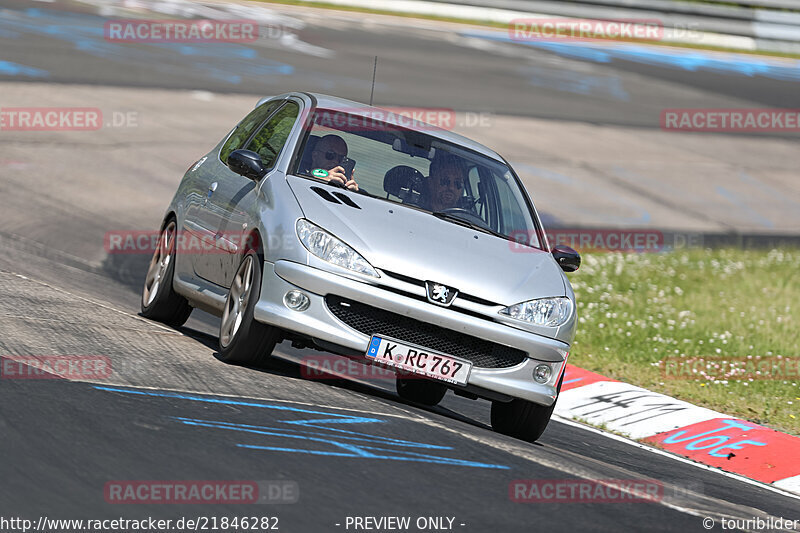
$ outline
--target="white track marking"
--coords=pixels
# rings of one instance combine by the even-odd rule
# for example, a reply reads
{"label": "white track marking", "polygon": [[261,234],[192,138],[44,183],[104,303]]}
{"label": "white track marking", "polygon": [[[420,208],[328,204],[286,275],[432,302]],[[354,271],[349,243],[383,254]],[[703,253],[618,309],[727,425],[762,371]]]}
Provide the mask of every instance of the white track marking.
{"label": "white track marking", "polygon": [[0,269],[0,273],[8,274],[27,281],[43,286],[63,294],[66,294],[80,300],[91,304],[114,312],[147,324],[154,327],[178,336],[186,336],[181,333],[174,330],[168,327],[133,314],[115,308],[99,302],[70,292],[42,281],[31,278],[24,275],[13,272]]}
{"label": "white track marking", "polygon": [[[428,419],[422,419],[422,423],[450,432],[492,448],[501,450],[517,457],[579,478],[601,482],[609,477],[608,471],[633,479],[642,476],[627,469],[604,463],[596,459],[579,455],[574,452],[553,447],[552,450],[562,455],[574,455],[582,461],[596,463],[599,468],[595,469],[582,465],[563,463],[544,457],[537,448],[502,442],[495,438],[484,437],[461,431]],[[698,517],[710,517],[718,522],[722,519],[750,519],[754,517],[769,518],[771,515],[759,509],[740,505],[687,490],[677,486],[664,483],[664,489],[672,488],[682,493],[682,497],[670,498],[663,498],[655,503],[685,514]],[[594,428],[587,428],[605,436],[647,448],[640,444]],[[731,475],[732,479],[738,479],[760,487],[768,488],[757,482]],[[565,423],[579,427],[586,427],[570,421]],[[705,466],[687,461],[683,461],[694,466]],[[677,457],[662,452],[665,457],[675,458]],[[778,491],[774,491],[792,497],[796,496]],[[707,469],[714,472],[722,473],[713,469]]]}
{"label": "white track marking", "polygon": [[774,485],[780,488],[798,493],[800,493],[800,475],[787,478],[774,482]]}
{"label": "white track marking", "polygon": [[692,424],[717,418],[726,418],[725,414],[697,406],[684,401],[623,382],[600,381],[562,392],[556,406],[555,413],[566,418],[585,420],[590,424],[600,425],[606,424],[606,428],[626,434],[633,439],[638,439],[687,426]]}
{"label": "white track marking", "polygon": [[661,449],[646,445],[625,437],[571,420],[554,414],[551,420],[598,434],[610,439],[625,443],[643,450],[665,457],[708,471],[758,487],[767,490],[777,493],[784,496],[800,500],[800,495],[785,491],[778,487],[751,479],[738,474],[727,472],[719,469],[666,451]]}

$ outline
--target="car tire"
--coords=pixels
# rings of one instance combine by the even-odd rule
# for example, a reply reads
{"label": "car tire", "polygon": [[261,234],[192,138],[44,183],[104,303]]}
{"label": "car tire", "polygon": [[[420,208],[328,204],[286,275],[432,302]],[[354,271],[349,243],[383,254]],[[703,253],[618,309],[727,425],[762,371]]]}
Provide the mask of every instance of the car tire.
{"label": "car tire", "polygon": [[262,278],[261,260],[254,250],[249,250],[244,256],[234,277],[226,300],[220,325],[219,342],[220,353],[218,358],[227,363],[252,366],[262,366],[269,358],[281,334],[278,328],[260,323],[254,319],[254,309],[260,295]]}
{"label": "car tire", "polygon": [[[516,398],[509,402],[493,401],[491,408],[491,425],[494,431],[529,442],[534,442],[539,439],[544,432],[550,420],[558,399],[558,395],[551,406],[543,406],[530,401]],[[557,387],[559,396],[563,379],[563,373]]]}
{"label": "car tire", "polygon": [[173,282],[176,254],[177,226],[175,219],[170,217],[163,227],[147,272],[142,294],[141,307],[141,315],[149,319],[155,320],[176,328],[182,326],[189,318],[192,308],[184,297],[176,293],[173,288]]}
{"label": "car tire", "polygon": [[447,391],[447,387],[439,383],[412,375],[408,378],[398,374],[396,378],[396,387],[398,395],[405,400],[412,402],[432,407],[440,403]]}

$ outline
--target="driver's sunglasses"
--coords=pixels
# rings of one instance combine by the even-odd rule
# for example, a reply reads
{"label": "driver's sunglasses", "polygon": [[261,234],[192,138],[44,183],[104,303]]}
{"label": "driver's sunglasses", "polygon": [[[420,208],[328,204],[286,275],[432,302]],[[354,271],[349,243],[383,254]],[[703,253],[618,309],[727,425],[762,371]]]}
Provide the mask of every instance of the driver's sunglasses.
{"label": "driver's sunglasses", "polygon": [[327,151],[323,153],[325,157],[328,161],[334,161],[338,163],[341,163],[342,159],[346,156],[344,154],[340,154],[334,151]]}
{"label": "driver's sunglasses", "polygon": [[[450,178],[443,177],[439,180],[441,187],[445,187],[449,186],[451,182]],[[461,180],[454,180],[454,186],[458,189],[462,189],[464,186],[464,182]]]}

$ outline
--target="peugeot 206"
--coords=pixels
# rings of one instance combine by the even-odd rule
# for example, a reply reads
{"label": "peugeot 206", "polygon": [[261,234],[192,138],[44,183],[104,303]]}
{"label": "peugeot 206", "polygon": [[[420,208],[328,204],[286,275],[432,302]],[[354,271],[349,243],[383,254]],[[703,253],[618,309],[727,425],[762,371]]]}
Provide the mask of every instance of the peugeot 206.
{"label": "peugeot 206", "polygon": [[[220,317],[219,356],[225,362],[247,365],[262,364],[280,341],[325,351],[394,370],[399,397],[429,407],[440,402],[449,388],[463,397],[491,400],[491,424],[496,431],[532,442],[544,432],[558,397],[576,325],[575,296],[565,273],[578,269],[580,257],[574,250],[559,245],[550,250],[539,216],[519,178],[500,155],[478,143],[440,128],[383,109],[323,95],[297,92],[263,99],[217,146],[187,170],[165,214],[157,246],[146,275],[142,299],[142,315],[178,328],[196,307]],[[191,240],[204,244],[190,250]]]}

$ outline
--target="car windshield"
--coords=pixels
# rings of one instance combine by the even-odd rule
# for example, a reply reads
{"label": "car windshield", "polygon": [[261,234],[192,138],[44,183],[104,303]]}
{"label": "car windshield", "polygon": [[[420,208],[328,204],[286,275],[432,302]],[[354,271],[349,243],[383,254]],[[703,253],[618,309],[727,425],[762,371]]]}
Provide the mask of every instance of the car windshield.
{"label": "car windshield", "polygon": [[534,220],[518,180],[510,169],[503,163],[426,133],[433,127],[420,122],[414,122],[411,130],[360,115],[334,110],[316,110],[303,145],[303,149],[295,165],[295,174],[316,179],[326,179],[328,171],[335,172],[339,166],[349,176],[351,171],[361,192],[412,208],[425,210],[443,219],[536,248],[542,248]]}

